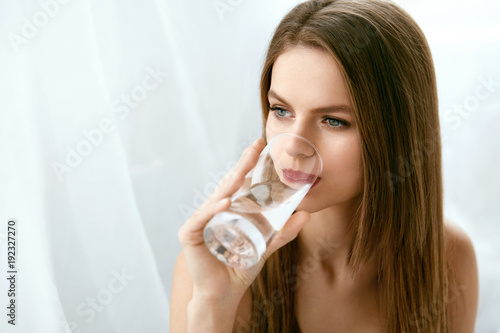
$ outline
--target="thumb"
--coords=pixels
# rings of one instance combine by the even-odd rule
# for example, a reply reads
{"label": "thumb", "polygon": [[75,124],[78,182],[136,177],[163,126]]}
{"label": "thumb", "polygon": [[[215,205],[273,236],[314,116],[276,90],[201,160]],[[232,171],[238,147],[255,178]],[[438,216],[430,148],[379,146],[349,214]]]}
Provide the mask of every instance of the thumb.
{"label": "thumb", "polygon": [[264,259],[266,260],[277,250],[291,241],[296,238],[299,232],[303,227],[310,219],[310,214],[304,211],[300,211],[293,214],[288,220],[282,229],[276,234],[272,240],[263,256]]}

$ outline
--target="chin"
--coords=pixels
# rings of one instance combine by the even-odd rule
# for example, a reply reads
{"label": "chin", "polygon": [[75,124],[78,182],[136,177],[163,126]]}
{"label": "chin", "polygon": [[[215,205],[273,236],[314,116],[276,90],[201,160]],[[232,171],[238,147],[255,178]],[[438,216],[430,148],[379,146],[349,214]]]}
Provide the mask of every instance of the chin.
{"label": "chin", "polygon": [[326,208],[315,200],[306,196],[300,203],[297,207],[295,211],[305,211],[309,213],[314,213],[322,210]]}
{"label": "chin", "polygon": [[335,198],[331,196],[327,197],[323,194],[322,196],[319,192],[309,192],[300,203],[297,207],[295,211],[305,211],[311,213],[315,213],[333,206],[356,206],[360,204],[361,198],[361,193],[353,193],[353,195],[345,197],[337,197]]}

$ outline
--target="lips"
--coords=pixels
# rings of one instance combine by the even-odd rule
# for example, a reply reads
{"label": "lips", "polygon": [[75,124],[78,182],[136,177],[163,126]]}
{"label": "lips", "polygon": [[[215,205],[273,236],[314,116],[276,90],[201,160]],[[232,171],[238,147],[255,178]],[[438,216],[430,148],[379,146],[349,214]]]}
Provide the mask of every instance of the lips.
{"label": "lips", "polygon": [[283,175],[286,180],[290,182],[303,184],[307,184],[311,183],[315,180],[316,176],[317,175],[311,174],[309,174],[301,171],[290,169],[283,169]]}

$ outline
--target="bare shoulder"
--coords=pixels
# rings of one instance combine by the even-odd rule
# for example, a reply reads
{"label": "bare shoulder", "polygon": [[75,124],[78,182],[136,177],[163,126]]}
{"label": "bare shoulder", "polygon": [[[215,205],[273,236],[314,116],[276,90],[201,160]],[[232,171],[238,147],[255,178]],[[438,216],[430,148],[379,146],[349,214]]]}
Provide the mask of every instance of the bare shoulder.
{"label": "bare shoulder", "polygon": [[450,332],[461,332],[468,333],[474,331],[478,305],[479,284],[477,263],[476,256],[473,244],[469,236],[461,228],[449,221],[445,221],[445,235],[446,253],[450,270],[450,284],[448,300],[449,314]]}
{"label": "bare shoulder", "polygon": [[[193,294],[193,283],[189,269],[188,264],[183,252],[181,251],[177,258],[174,268],[170,304],[170,332],[175,333],[183,333],[187,332],[187,310],[188,304],[192,298]],[[243,297],[239,305],[237,312],[233,332],[246,332],[245,328],[249,327],[252,302],[252,298],[251,289],[249,288]]]}

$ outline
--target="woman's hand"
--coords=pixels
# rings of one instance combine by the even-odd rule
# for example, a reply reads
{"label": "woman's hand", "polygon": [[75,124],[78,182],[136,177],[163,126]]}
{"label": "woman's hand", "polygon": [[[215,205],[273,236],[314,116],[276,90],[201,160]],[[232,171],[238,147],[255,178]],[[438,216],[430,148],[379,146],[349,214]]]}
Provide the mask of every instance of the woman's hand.
{"label": "woman's hand", "polygon": [[221,180],[215,191],[203,204],[185,223],[180,229],[178,235],[193,281],[193,300],[200,302],[219,305],[225,304],[236,309],[242,297],[256,277],[271,254],[278,249],[295,238],[302,227],[309,219],[309,214],[305,212],[298,212],[293,215],[273,239],[258,264],[248,269],[238,269],[227,266],[211,254],[204,242],[203,233],[205,226],[214,215],[228,209],[231,203],[230,198],[241,186],[247,173],[256,165],[259,155],[265,146],[264,140],[258,139],[245,150],[236,166]]}

